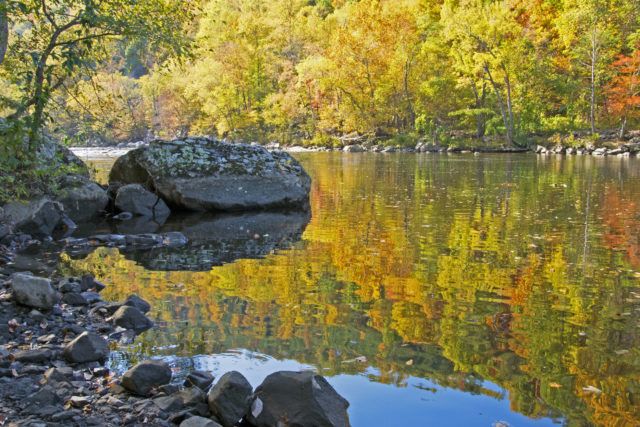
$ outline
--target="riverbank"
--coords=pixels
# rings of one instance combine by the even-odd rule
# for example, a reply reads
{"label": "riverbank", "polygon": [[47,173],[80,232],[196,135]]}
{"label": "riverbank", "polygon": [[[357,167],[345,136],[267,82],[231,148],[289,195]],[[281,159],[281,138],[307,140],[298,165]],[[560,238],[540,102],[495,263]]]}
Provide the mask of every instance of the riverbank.
{"label": "riverbank", "polygon": [[[292,153],[319,152],[340,152],[357,153],[362,152],[385,153],[458,153],[462,154],[475,153],[534,153],[544,155],[579,155],[640,157],[640,136],[624,141],[607,141],[600,147],[588,142],[583,143],[572,141],[561,143],[544,143],[534,144],[527,147],[513,147],[493,145],[472,145],[458,144],[449,146],[426,143],[419,143],[412,147],[397,145],[367,144],[351,144],[332,147],[292,145],[282,145],[275,143],[267,144],[265,147],[271,150],[280,150]],[[111,159],[120,157],[132,150],[149,144],[141,142],[120,145],[111,147],[69,147],[74,154],[83,159]]]}
{"label": "riverbank", "polygon": [[[160,197],[138,184],[125,181],[135,174],[128,168],[141,165],[133,161],[117,167],[118,178],[107,188],[89,180],[87,167],[70,153],[70,160],[82,167],[83,176],[71,174],[58,177],[65,184],[64,191],[52,188],[45,194],[36,194],[28,201],[15,200],[0,206],[0,339],[0,425],[18,426],[71,425],[119,426],[124,425],[233,427],[239,424],[265,427],[276,426],[283,417],[296,425],[348,426],[347,403],[323,377],[312,372],[274,372],[256,390],[240,372],[230,371],[216,380],[209,371],[192,371],[183,384],[174,380],[171,366],[161,359],[141,361],[120,376],[108,369],[112,350],[133,342],[137,336],[154,327],[154,322],[148,316],[152,305],[133,293],[123,301],[105,301],[99,293],[107,287],[92,276],[60,277],[57,269],[37,269],[38,257],[62,253],[89,253],[99,246],[151,253],[155,250],[183,248],[190,240],[177,230],[154,234],[147,231],[130,231],[125,234],[93,234],[86,237],[73,237],[75,229],[108,221],[146,228],[151,223],[163,224],[172,213]],[[147,167],[160,167],[172,155],[173,176],[164,169],[155,171],[152,176],[178,179],[184,187],[200,172],[208,180],[224,179],[224,171],[232,171],[237,186],[240,171],[248,179],[254,178],[254,168],[274,181],[285,171],[300,178],[299,199],[307,201],[310,179],[294,159],[283,153],[272,153],[255,147],[216,143],[206,139],[189,139],[148,146]],[[268,229],[252,239],[254,251],[265,238],[276,231]],[[261,199],[245,208],[250,211],[263,206],[267,185],[263,185]],[[291,194],[280,188],[277,197],[293,200]],[[193,201],[206,190],[196,189],[190,196]],[[35,263],[17,261],[34,257]],[[239,204],[232,201],[228,204],[235,210]],[[246,204],[248,191],[240,194]]]}

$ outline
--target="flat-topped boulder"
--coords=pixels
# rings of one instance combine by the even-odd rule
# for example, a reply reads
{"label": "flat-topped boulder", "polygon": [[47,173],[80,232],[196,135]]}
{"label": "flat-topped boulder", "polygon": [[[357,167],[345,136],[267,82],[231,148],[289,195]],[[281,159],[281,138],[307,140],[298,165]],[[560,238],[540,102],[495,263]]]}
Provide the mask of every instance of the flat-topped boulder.
{"label": "flat-topped boulder", "polygon": [[207,138],[187,138],[173,141],[155,141],[147,146],[136,149],[119,158],[112,168],[109,179],[111,185],[141,184],[158,195],[171,206],[181,209],[196,211],[236,211],[260,209],[302,207],[308,204],[311,179],[298,162],[286,152],[270,151],[261,146],[229,143]]}

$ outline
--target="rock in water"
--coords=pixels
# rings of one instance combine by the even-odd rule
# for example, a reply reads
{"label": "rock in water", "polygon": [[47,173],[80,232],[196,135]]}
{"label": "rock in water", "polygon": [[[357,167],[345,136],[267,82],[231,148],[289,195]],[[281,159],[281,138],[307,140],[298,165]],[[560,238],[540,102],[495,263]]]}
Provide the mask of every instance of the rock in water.
{"label": "rock in water", "polygon": [[63,351],[63,355],[67,361],[74,363],[81,363],[105,360],[109,354],[109,349],[107,341],[99,335],[88,332],[84,332],[66,345]]}
{"label": "rock in water", "polygon": [[364,152],[365,150],[361,145],[357,144],[352,144],[354,145],[348,145],[343,148],[343,151],[346,152],[357,153]]}
{"label": "rock in water", "polygon": [[129,212],[135,215],[151,218],[158,218],[163,219],[170,215],[170,211],[165,202],[156,195],[146,190],[141,184],[129,184],[121,187],[118,191],[115,200],[115,206],[122,212]]}
{"label": "rock in water", "polygon": [[179,427],[222,427],[221,425],[210,419],[198,416],[194,416],[187,419],[180,423]]}
{"label": "rock in water", "polygon": [[135,294],[131,294],[124,303],[124,305],[136,308],[143,313],[147,313],[151,310],[151,305],[146,301],[137,295]]}
{"label": "rock in water", "polygon": [[232,371],[224,374],[220,379],[210,390],[207,396],[208,405],[211,413],[219,419],[224,427],[234,427],[238,422],[247,412],[249,408],[251,396],[253,388],[243,375],[236,371]]}
{"label": "rock in water", "polygon": [[112,168],[109,179],[111,185],[139,183],[146,186],[162,197],[168,204],[184,209],[198,211],[231,211],[270,208],[307,206],[311,180],[300,164],[287,153],[277,151],[271,152],[260,146],[227,143],[205,138],[188,138],[169,142],[156,141],[145,147],[138,148],[119,158]]}
{"label": "rock in water", "polygon": [[335,391],[331,385],[323,377],[312,372],[296,372],[282,371],[269,375],[265,380],[256,390],[247,419],[251,425],[258,427],[271,427],[280,425],[324,427],[346,427],[350,426],[347,410],[349,403]]}
{"label": "rock in water", "polygon": [[138,333],[145,331],[153,327],[153,322],[149,319],[141,312],[137,308],[129,306],[122,306],[112,315],[112,320],[115,325],[126,329],[130,329]]}
{"label": "rock in water", "polygon": [[25,233],[37,238],[44,238],[52,235],[57,230],[67,226],[76,226],[67,217],[61,204],[45,197],[26,203],[14,202],[6,204],[3,208],[4,211],[3,218],[0,218],[0,222],[14,224],[14,230]]}
{"label": "rock in water", "polygon": [[214,376],[210,372],[202,371],[194,371],[189,374],[185,380],[184,385],[186,387],[197,387],[205,391],[210,387],[214,380]]}
{"label": "rock in water", "polygon": [[109,202],[109,198],[106,191],[97,184],[81,176],[66,176],[62,184],[62,188],[58,196],[57,200],[64,206],[64,210],[72,220],[79,222],[86,221],[96,216],[105,209]]}
{"label": "rock in water", "polygon": [[161,361],[147,360],[136,365],[125,373],[122,378],[122,386],[129,391],[135,394],[143,396],[147,396],[153,389],[169,383],[172,375],[170,367],[166,363]]}
{"label": "rock in water", "polygon": [[32,307],[46,309],[51,309],[59,300],[59,294],[52,288],[50,280],[21,273],[17,273],[12,276],[12,288],[15,300],[21,304]]}

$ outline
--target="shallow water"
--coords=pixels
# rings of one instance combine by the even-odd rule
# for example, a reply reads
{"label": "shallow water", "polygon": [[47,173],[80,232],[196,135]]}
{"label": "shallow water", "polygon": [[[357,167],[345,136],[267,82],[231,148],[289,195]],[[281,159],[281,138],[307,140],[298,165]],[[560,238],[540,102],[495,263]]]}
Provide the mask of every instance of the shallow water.
{"label": "shallow water", "polygon": [[[279,217],[177,217],[158,230],[185,229],[200,239],[184,253],[124,254],[103,247],[87,256],[63,256],[62,271],[89,270],[109,285],[104,296],[118,301],[134,291],[151,303],[157,327],[115,352],[111,363],[118,370],[143,357],[164,357],[171,362],[178,377],[193,369],[208,369],[218,374],[234,368],[244,373],[255,386],[270,372],[283,369],[318,369],[351,404],[350,415],[353,426],[447,425],[488,426],[501,422],[513,426],[564,424],[573,425],[636,425],[640,417],[640,161],[636,159],[518,155],[448,155],[308,153],[296,155],[313,177],[310,219],[294,213]],[[108,161],[96,164],[103,177]]]}

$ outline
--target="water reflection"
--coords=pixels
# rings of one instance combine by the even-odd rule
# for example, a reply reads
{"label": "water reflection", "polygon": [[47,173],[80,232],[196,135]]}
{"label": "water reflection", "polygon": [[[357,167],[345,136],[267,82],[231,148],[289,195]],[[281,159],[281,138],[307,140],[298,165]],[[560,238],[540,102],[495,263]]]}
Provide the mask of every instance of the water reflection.
{"label": "water reflection", "polygon": [[[394,414],[396,425],[442,422],[449,407],[450,425],[483,425],[503,419],[516,425],[561,419],[569,425],[635,425],[640,416],[640,165],[636,159],[578,157],[401,155],[316,153],[298,156],[313,177],[312,218],[299,243],[260,259],[244,259],[200,272],[147,270],[117,251],[103,248],[78,261],[65,257],[64,269],[88,269],[110,284],[107,297],[121,300],[134,291],[151,301],[159,327],[144,334],[126,350],[130,357],[158,356],[180,358],[221,354],[235,347],[315,367],[349,390],[353,425],[376,425],[366,422]],[[396,408],[382,407],[385,395]]]}
{"label": "water reflection", "polygon": [[[270,211],[260,212],[221,214],[187,213],[173,215],[160,223],[155,219],[143,217],[136,217],[131,220],[118,222],[103,222],[101,226],[94,224],[75,233],[75,237],[94,235],[98,229],[103,233],[112,232],[126,234],[181,232],[188,240],[188,245],[177,247],[167,247],[148,249],[133,247],[119,250],[127,260],[131,260],[145,269],[157,271],[208,271],[213,267],[239,259],[261,258],[276,251],[289,248],[301,239],[304,230],[310,219],[310,211],[292,211],[284,212]],[[97,248],[87,247],[67,254],[73,258],[84,258]]]}

